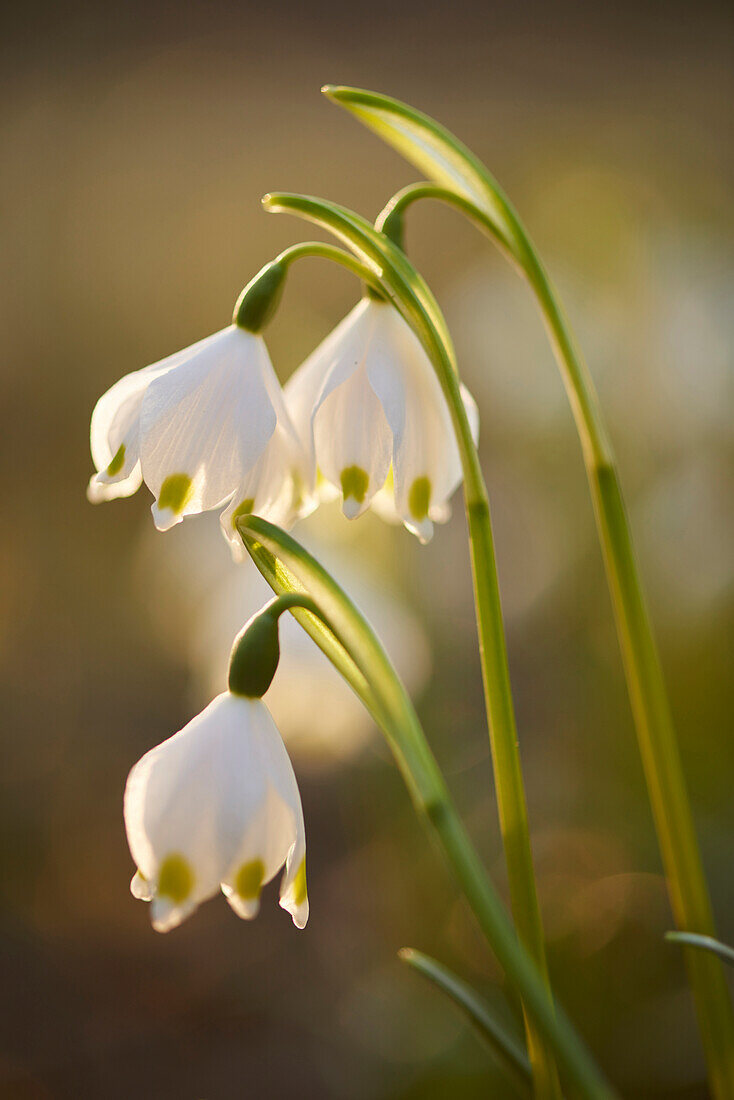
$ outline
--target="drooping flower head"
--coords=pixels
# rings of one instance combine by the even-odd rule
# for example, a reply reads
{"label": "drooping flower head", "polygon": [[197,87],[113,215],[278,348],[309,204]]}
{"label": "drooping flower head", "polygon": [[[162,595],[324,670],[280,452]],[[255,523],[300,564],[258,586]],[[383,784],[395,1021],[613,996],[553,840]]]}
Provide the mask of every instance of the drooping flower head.
{"label": "drooping flower head", "polygon": [[305,832],[299,791],[287,751],[263,701],[225,692],[175,735],[147,753],[131,770],[124,795],[124,816],[130,850],[138,869],[130,885],[134,896],[151,902],[152,923],[159,932],[172,929],[221,889],[234,911],[242,918],[252,918],[258,913],[261,888],[286,864],[280,890],[280,905],[290,913],[296,926],[303,929],[308,918],[305,866]]}
{"label": "drooping flower head", "polygon": [[124,377],[100,398],[93,412],[91,424],[91,450],[97,472],[90,480],[88,496],[94,502],[132,495],[144,480],[156,499],[151,509],[158,530],[167,530],[187,515],[227,506],[222,525],[236,553],[242,546],[233,526],[238,514],[254,511],[285,527],[291,524],[304,504],[308,475],[303,452],[291,422],[262,335],[237,323],[159,362]]}
{"label": "drooping flower head", "polygon": [[[434,522],[444,522],[449,516],[448,500],[461,480],[461,465],[449,410],[429,358],[411,327],[391,304],[372,297],[364,298],[297,370],[285,388],[288,409],[315,469],[341,494],[346,517],[355,518],[372,504],[384,514],[395,515],[424,542],[431,538]],[[462,395],[475,438],[478,432],[478,413],[472,397],[462,386]],[[382,491],[391,472],[393,486]]]}

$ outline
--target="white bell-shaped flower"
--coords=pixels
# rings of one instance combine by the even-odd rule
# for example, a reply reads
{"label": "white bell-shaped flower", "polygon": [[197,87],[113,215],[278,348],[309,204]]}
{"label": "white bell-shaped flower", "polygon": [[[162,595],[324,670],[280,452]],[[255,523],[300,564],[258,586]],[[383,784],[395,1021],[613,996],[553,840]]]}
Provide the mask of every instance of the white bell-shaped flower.
{"label": "white bell-shaped flower", "polygon": [[222,890],[233,910],[242,918],[252,918],[258,913],[261,888],[286,865],[280,888],[280,905],[290,913],[297,927],[304,928],[309,914],[305,867],[305,832],[299,791],[287,750],[263,701],[225,692],[176,734],[146,754],[129,773],[124,798],[124,816],[130,850],[138,869],[130,885],[134,896],[151,902],[152,925],[161,933],[177,926],[201,903]]}
{"label": "white bell-shaped flower", "polygon": [[91,478],[87,495],[95,502],[133,494],[144,480],[156,498],[152,510],[157,529],[166,530],[188,515],[228,505],[223,521],[225,533],[237,551],[241,543],[233,526],[238,514],[254,511],[286,527],[293,521],[305,500],[307,472],[306,460],[284,404],[283,395],[262,336],[233,325],[153,365],[125,376],[100,398],[91,417],[91,451],[98,472]]}
{"label": "white bell-shaped flower", "polygon": [[[293,374],[285,389],[286,402],[293,421],[318,475],[341,493],[346,517],[357,517],[374,502],[376,510],[398,518],[425,543],[432,535],[434,522],[444,522],[449,516],[448,500],[462,478],[459,454],[449,410],[432,364],[417,336],[392,304],[366,296]],[[475,439],[478,433],[478,412],[472,396],[462,386],[462,395]],[[382,491],[391,471],[393,486]]]}

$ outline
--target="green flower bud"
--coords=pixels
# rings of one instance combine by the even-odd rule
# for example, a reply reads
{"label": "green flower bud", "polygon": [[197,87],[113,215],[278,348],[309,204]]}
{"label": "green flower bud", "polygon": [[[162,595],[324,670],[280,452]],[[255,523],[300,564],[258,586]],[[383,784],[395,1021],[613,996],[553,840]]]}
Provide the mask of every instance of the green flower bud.
{"label": "green flower bud", "polygon": [[268,690],[276,671],[280,657],[279,638],[279,613],[267,608],[254,616],[245,626],[235,641],[230,658],[228,681],[228,687],[231,694],[252,698],[260,698]]}
{"label": "green flower bud", "polygon": [[281,299],[287,268],[282,262],[272,261],[263,268],[246,286],[239,297],[234,310],[233,321],[239,327],[256,334],[261,332],[274,315]]}

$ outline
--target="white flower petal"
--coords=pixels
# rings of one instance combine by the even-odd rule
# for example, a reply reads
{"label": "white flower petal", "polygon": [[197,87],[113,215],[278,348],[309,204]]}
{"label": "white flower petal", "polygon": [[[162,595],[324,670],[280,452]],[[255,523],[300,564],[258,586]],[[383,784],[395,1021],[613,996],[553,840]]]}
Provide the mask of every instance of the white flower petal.
{"label": "white flower petal", "polygon": [[305,832],[302,811],[298,823],[298,829],[296,842],[289,853],[285,872],[281,884],[279,905],[284,909],[289,912],[297,928],[303,929],[308,921],[309,913],[309,904],[306,877],[306,853]]}
{"label": "white flower petal", "polygon": [[[447,500],[462,478],[461,465],[449,409],[429,357],[414,332],[393,306],[374,301],[370,303],[382,344],[390,352],[370,363],[370,380],[381,402],[393,433],[393,462],[395,507],[408,528],[425,542],[431,537],[434,521],[440,522],[447,515]],[[468,391],[462,385],[462,394],[474,435],[478,432],[478,416],[476,406]]]}
{"label": "white flower petal", "polygon": [[253,911],[252,903],[258,898],[260,887],[269,881],[288,860],[284,884],[288,878],[293,853],[297,848],[305,858],[305,834],[300,795],[291,763],[281,737],[265,705],[261,703],[252,710],[249,729],[253,741],[257,746],[258,758],[268,778],[268,793],[264,804],[250,822],[228,874],[223,880],[222,889],[236,913],[247,918]]}
{"label": "white flower petal", "polygon": [[184,862],[191,876],[190,888],[179,893],[198,902],[215,894],[232,861],[250,820],[264,802],[267,794],[267,778],[253,753],[248,727],[252,702],[223,693],[181,731],[145,755],[131,771],[125,791],[124,813],[130,851],[141,873],[149,882],[154,895],[160,885],[161,868],[173,857]]}
{"label": "white flower petal", "polygon": [[110,476],[106,470],[91,476],[87,489],[87,498],[92,503],[99,503],[131,496],[139,489],[142,482],[141,462],[137,461],[129,473],[118,477]]}
{"label": "white flower petal", "polygon": [[[229,499],[261,456],[275,430],[277,418],[265,379],[273,370],[262,338],[232,326],[211,337],[200,351],[178,363],[176,369],[153,381],[146,391],[140,413],[141,458],[144,480],[157,499],[154,513],[157,524],[165,529],[185,515],[219,506]],[[173,479],[177,479],[175,493],[168,493]]]}
{"label": "white flower petal", "polygon": [[364,312],[363,303],[359,303],[336,327],[307,358],[292,375],[284,387],[284,399],[293,425],[315,471],[315,462],[313,432],[313,413],[328,374],[336,361],[340,358],[342,345],[352,340],[351,334],[358,316]]}
{"label": "white flower petal", "polygon": [[137,870],[130,883],[130,889],[133,896],[138,900],[149,901],[153,898],[153,894],[150,882]]}
{"label": "white flower petal", "polygon": [[165,933],[177,927],[198,908],[198,904],[192,900],[178,905],[167,897],[157,896],[152,899],[151,906],[151,919],[153,927],[157,932]]}
{"label": "white flower petal", "polygon": [[[236,912],[247,919],[255,915],[261,887],[280,870],[295,850],[306,852],[300,796],[286,748],[263,702],[224,694],[217,697],[204,711],[178,733],[144,756],[129,774],[123,809],[130,849],[139,869],[130,886],[134,896],[152,901],[151,914],[155,929],[165,932],[179,924],[202,902],[221,889]],[[299,897],[298,916],[303,915],[303,899]]]}
{"label": "white flower petal", "polygon": [[[313,453],[313,461],[327,480],[343,489],[345,513],[352,519],[372,503],[381,515],[397,516],[425,542],[431,537],[434,522],[442,522],[449,514],[448,499],[461,480],[462,472],[450,413],[431,362],[414,331],[391,304],[366,298],[350,313],[294,375],[286,388],[286,399],[298,431]],[[478,428],[478,414],[472,397],[461,387],[475,439]],[[394,492],[381,488],[392,463]]]}
{"label": "white flower petal", "polygon": [[285,430],[279,421],[275,431],[258,462],[246,475],[221,516],[222,531],[230,543],[235,560],[244,560],[247,555],[235,524],[238,517],[246,513],[254,513],[286,529],[316,507],[317,500],[312,490],[310,473],[302,448],[290,431]]}
{"label": "white flower petal", "polygon": [[143,398],[148,387],[153,381],[205,346],[211,336],[187,349],[125,376],[113,385],[98,401],[92,413],[90,429],[90,444],[93,460],[98,472],[90,481],[88,495],[93,502],[130,495],[138,489],[142,480],[139,467],[139,417]]}

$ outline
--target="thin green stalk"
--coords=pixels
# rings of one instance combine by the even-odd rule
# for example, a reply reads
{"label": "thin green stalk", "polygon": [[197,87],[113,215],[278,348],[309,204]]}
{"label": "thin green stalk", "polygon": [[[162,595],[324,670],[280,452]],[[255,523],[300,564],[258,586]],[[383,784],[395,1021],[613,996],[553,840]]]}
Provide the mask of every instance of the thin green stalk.
{"label": "thin green stalk", "polygon": [[[641,756],[676,923],[680,929],[716,936],[712,908],[688,794],[682,759],[673,723],[661,665],[643,589],[614,456],[588,367],[576,347],[553,286],[530,241],[524,236],[528,254],[527,276],[538,300],[567,391],[581,443],[605,565]],[[724,972],[718,958],[688,949],[686,957],[713,1094],[721,1100],[734,1099],[734,1015]]]}
{"label": "thin green stalk", "polygon": [[370,288],[379,292],[380,286],[379,281],[373,272],[351,254],[338,247],[321,242],[303,242],[288,247],[277,256],[274,262],[282,265],[287,268],[297,259],[306,258],[323,258],[337,263],[353,273],[362,281],[368,284]]}
{"label": "thin green stalk", "polygon": [[[245,516],[238,519],[238,528],[252,558],[277,595],[295,589],[308,595],[317,608],[323,630],[315,629],[312,612],[292,611],[320,647],[333,660],[336,646],[350,659],[336,664],[340,671],[352,667],[361,674],[357,683],[348,678],[384,732],[415,806],[430,828],[509,981],[517,990],[532,1021],[558,1059],[578,1093],[584,1100],[610,1100],[615,1095],[560,1008],[555,1008],[544,979],[527,949],[520,941],[463,825],[408,695],[372,629],[337,583],[292,537],[259,517]],[[360,688],[364,682],[370,686],[367,695]]]}
{"label": "thin green stalk", "polygon": [[[662,669],[642,586],[614,456],[591,375],[574,342],[554,289],[532,244],[518,223],[514,236],[522,262],[511,256],[528,280],[537,297],[570,402],[581,443],[609,585],[637,735],[675,919],[679,929],[716,936],[713,914],[692,814],[681,756],[672,720]],[[715,957],[687,950],[686,959],[714,1096],[722,1100],[734,1099],[734,1015],[723,969]],[[403,189],[387,206],[380,219],[402,219],[405,209],[416,199],[433,198],[448,202],[473,219],[507,251],[483,212],[462,196],[434,184],[421,184]]]}
{"label": "thin green stalk", "polygon": [[[543,932],[532,858],[525,793],[521,769],[496,568],[488,496],[461,393],[450,337],[433,295],[399,248],[357,215],[337,205],[307,196],[277,194],[264,197],[266,209],[296,213],[328,228],[355,250],[360,259],[374,266],[382,287],[416,330],[431,357],[448,403],[462,462],[481,661],[501,829],[507,865],[512,909],[519,935],[536,962],[550,991]],[[560,1098],[560,1088],[552,1052],[527,1018],[528,1050],[535,1076],[537,1095],[544,1100]]]}
{"label": "thin green stalk", "polygon": [[472,1026],[479,1037],[493,1053],[517,1092],[525,1097],[532,1096],[532,1070],[525,1051],[504,1025],[498,1020],[490,1007],[470,985],[437,960],[413,948],[402,948],[397,956],[410,967],[422,975],[445,995],[459,1010]]}

